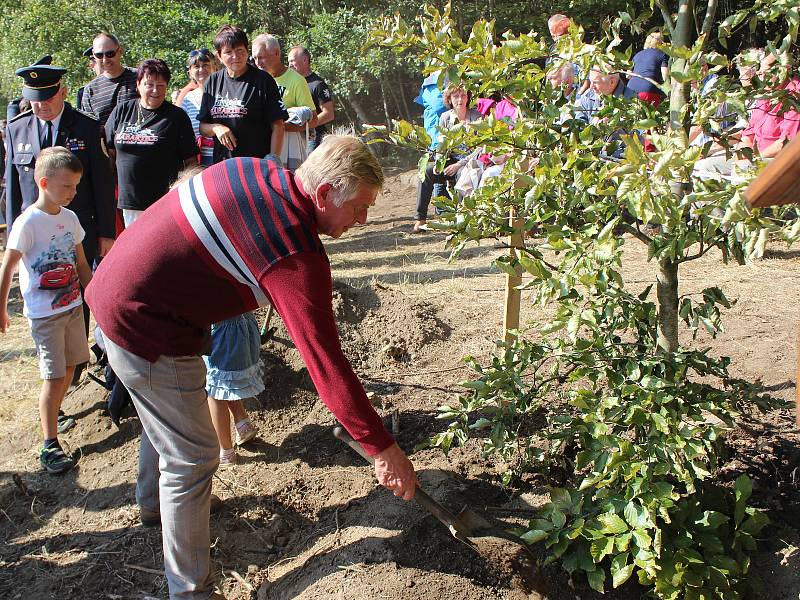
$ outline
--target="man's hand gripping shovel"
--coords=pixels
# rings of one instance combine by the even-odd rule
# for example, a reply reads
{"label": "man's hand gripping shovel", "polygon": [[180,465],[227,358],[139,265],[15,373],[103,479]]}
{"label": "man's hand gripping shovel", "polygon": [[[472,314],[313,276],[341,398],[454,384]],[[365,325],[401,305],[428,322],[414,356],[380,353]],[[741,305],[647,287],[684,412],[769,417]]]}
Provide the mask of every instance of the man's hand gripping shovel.
{"label": "man's hand gripping shovel", "polygon": [[[455,538],[477,552],[481,552],[472,539],[482,537],[489,537],[502,538],[521,545],[526,553],[530,552],[526,544],[517,536],[492,523],[468,507],[464,508],[456,515],[432,498],[418,485],[414,498],[420,506],[444,524]],[[346,444],[368,462],[374,465],[374,461],[350,435],[341,427],[336,427],[333,432],[335,437]]]}

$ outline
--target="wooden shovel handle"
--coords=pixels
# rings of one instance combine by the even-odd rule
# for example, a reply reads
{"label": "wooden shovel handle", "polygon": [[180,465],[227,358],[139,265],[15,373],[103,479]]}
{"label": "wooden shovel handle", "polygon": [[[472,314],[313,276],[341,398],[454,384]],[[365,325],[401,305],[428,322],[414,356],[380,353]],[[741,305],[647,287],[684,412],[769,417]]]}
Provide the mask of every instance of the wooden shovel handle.
{"label": "wooden shovel handle", "polygon": [[333,433],[334,437],[348,445],[352,449],[368,462],[369,464],[374,465],[374,459],[366,453],[363,449],[341,426],[334,427]]}

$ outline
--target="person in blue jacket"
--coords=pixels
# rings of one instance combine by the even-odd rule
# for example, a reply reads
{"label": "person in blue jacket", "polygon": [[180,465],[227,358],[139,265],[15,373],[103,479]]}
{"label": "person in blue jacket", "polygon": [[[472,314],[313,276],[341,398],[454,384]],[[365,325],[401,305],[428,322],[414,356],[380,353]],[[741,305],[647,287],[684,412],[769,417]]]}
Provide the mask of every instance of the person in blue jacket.
{"label": "person in blue jacket", "polygon": [[[440,115],[448,110],[443,99],[442,88],[439,87],[438,81],[441,71],[436,71],[425,78],[421,86],[420,91],[414,102],[423,107],[423,125],[431,140],[429,151],[435,150],[439,143],[439,132],[437,127]],[[435,183],[433,189],[433,197],[440,196],[444,193],[444,184]],[[448,82],[446,75],[442,85],[446,87]]]}

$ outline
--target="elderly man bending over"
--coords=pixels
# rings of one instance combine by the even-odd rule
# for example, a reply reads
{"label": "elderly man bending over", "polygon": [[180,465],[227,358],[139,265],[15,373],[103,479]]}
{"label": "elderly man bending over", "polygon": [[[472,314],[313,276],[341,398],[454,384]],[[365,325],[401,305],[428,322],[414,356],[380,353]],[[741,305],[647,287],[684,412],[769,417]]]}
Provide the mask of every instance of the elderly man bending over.
{"label": "elderly man bending over", "polygon": [[218,163],[169,192],[138,219],[136,235],[123,235],[101,264],[87,293],[87,300],[106,339],[109,362],[130,393],[144,428],[143,446],[150,443],[159,457],[159,488],[165,570],[172,600],[217,598],[209,570],[209,515],[212,477],[218,466],[218,443],[206,403],[204,363],[200,356],[209,341],[209,325],[270,303],[277,309],[307,366],[321,398],[355,440],[374,458],[377,481],[407,500],[414,496],[417,481],[413,465],[387,432],[342,351],[332,309],[331,269],[318,234],[339,238],[352,224],[363,223],[383,183],[382,169],[363,143],[351,136],[329,136],[294,174],[282,168],[276,158],[234,158]]}

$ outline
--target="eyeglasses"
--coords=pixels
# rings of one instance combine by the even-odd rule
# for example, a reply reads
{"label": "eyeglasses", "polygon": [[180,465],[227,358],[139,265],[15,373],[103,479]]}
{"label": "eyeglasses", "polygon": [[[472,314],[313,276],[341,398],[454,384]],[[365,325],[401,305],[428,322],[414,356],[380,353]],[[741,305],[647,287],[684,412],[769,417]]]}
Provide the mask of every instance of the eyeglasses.
{"label": "eyeglasses", "polygon": [[94,58],[98,60],[105,58],[110,59],[115,57],[118,53],[118,49],[113,49],[115,50],[111,50],[103,52],[97,52],[93,53]]}
{"label": "eyeglasses", "polygon": [[188,56],[190,60],[191,59],[200,56],[210,56],[211,53],[209,49],[205,48],[200,49],[191,50]]}

